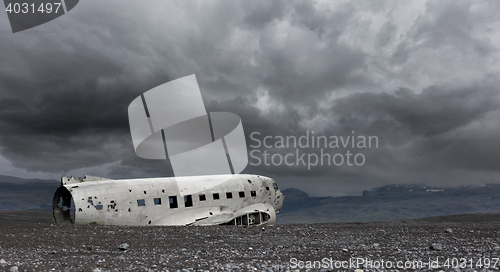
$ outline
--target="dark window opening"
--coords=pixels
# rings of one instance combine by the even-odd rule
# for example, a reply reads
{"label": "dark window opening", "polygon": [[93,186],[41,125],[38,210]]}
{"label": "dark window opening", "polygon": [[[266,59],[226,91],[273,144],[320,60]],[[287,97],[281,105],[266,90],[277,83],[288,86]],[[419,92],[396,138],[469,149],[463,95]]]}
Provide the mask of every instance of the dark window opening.
{"label": "dark window opening", "polygon": [[251,196],[254,197],[256,196],[256,191],[251,191]]}
{"label": "dark window opening", "polygon": [[227,199],[231,199],[232,197],[232,192],[226,192],[226,197]]}
{"label": "dark window opening", "polygon": [[144,191],[144,194],[146,194],[146,191]]}
{"label": "dark window opening", "polygon": [[165,193],[165,191],[166,190],[162,189],[162,193]]}
{"label": "dark window opening", "polygon": [[242,198],[246,197],[245,196],[245,192],[244,191],[240,191],[239,193],[239,197]]}
{"label": "dark window opening", "polygon": [[215,200],[219,200],[220,199],[219,194],[220,193],[214,193],[213,196],[214,201]]}
{"label": "dark window opening", "polygon": [[274,190],[277,191],[278,189],[278,185],[275,183],[273,183]]}
{"label": "dark window opening", "polygon": [[174,208],[178,208],[177,197],[175,196],[169,196],[169,206],[171,209]]}
{"label": "dark window opening", "polygon": [[154,205],[161,205],[162,204],[161,199],[162,198],[154,198]]}
{"label": "dark window opening", "polygon": [[253,182],[251,180],[247,180],[247,182],[251,184]]}
{"label": "dark window opening", "polygon": [[145,206],[145,200],[143,199],[138,199],[137,201],[137,205],[140,206]]}
{"label": "dark window opening", "polygon": [[202,195],[199,195],[199,200],[201,201],[205,201],[206,200],[206,196],[204,194],[200,194]]}
{"label": "dark window opening", "polygon": [[193,205],[192,197],[191,195],[187,195],[185,196],[184,197],[185,207],[192,207]]}
{"label": "dark window opening", "polygon": [[269,187],[266,187],[266,190],[269,190]]}
{"label": "dark window opening", "polygon": [[220,224],[223,225],[246,225],[244,226],[253,225],[264,224],[268,222],[271,218],[269,214],[262,212],[255,212],[253,213],[247,214],[237,217],[230,221],[226,223]]}

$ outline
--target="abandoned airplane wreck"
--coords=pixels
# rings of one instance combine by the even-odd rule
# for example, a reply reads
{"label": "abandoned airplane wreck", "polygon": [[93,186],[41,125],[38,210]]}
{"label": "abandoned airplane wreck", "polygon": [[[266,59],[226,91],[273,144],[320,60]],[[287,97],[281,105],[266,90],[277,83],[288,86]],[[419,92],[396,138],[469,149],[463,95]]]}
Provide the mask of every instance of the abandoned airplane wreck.
{"label": "abandoned airplane wreck", "polygon": [[53,215],[56,223],[64,223],[87,224],[92,223],[108,225],[163,225],[167,226],[180,225],[274,225],[277,213],[283,205],[284,197],[273,179],[257,175],[235,174],[237,175],[222,175],[179,177],[136,179],[115,180],[88,176],[77,178],[62,176],[61,185],[56,192],[53,199]]}

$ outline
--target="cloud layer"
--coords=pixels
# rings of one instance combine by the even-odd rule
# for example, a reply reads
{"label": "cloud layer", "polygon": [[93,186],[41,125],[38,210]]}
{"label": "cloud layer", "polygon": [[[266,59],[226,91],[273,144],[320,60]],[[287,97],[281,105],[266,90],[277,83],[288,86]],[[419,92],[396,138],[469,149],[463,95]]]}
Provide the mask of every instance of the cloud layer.
{"label": "cloud layer", "polygon": [[[353,2],[307,1],[169,1],[154,2],[89,0],[81,3],[68,14],[36,28],[15,34],[2,31],[0,41],[0,149],[3,173],[16,173],[20,176],[101,175],[114,178],[168,176],[173,173],[167,161],[142,160],[134,153],[128,126],[127,107],[134,98],[157,85],[190,74],[196,74],[207,110],[235,112],[241,117],[249,145],[251,132],[260,132],[262,136],[300,136],[311,130],[318,135],[373,135],[379,137],[379,147],[363,150],[367,162],[361,167],[314,167],[309,170],[303,166],[248,166],[245,172],[272,176],[284,186],[300,187],[313,195],[334,195],[354,193],[386,183],[417,183],[450,185],[499,182],[499,71],[500,20],[496,14],[500,4],[495,1],[415,1],[402,3],[398,1],[359,1]],[[286,154],[296,150],[270,149],[275,154]],[[312,147],[300,152],[320,152]],[[8,16],[0,12],[0,23]],[[331,154],[346,150],[328,150]]]}

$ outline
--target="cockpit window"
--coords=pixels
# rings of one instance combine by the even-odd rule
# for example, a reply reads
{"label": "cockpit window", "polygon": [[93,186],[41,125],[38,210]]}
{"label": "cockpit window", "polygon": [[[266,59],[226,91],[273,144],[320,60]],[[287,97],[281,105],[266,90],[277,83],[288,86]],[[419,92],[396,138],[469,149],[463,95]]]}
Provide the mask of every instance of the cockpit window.
{"label": "cockpit window", "polygon": [[278,186],[277,183],[273,183],[274,190],[277,191],[278,190]]}

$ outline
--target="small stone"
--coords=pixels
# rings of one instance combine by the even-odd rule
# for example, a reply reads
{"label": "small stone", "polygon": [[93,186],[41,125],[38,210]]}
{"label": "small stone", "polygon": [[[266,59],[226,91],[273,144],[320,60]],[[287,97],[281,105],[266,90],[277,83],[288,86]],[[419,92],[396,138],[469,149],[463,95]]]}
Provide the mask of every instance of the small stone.
{"label": "small stone", "polygon": [[129,246],[127,243],[124,243],[118,246],[118,248],[119,250],[124,251],[128,250]]}
{"label": "small stone", "polygon": [[93,250],[93,246],[91,245],[90,245],[85,248],[89,251]]}
{"label": "small stone", "polygon": [[7,263],[4,259],[0,259],[0,264],[7,264]]}
{"label": "small stone", "polygon": [[9,271],[12,272],[18,272],[18,267],[16,266],[12,266]]}
{"label": "small stone", "polygon": [[345,248],[343,249],[342,250],[342,251],[347,252],[349,251],[347,250],[349,249]]}
{"label": "small stone", "polygon": [[447,233],[453,233],[453,230],[450,228],[448,228],[444,231]]}
{"label": "small stone", "polygon": [[443,249],[442,245],[437,243],[433,243],[429,248],[431,250],[442,251]]}
{"label": "small stone", "polygon": [[102,271],[98,268],[96,268],[92,271],[95,272],[100,272]]}

